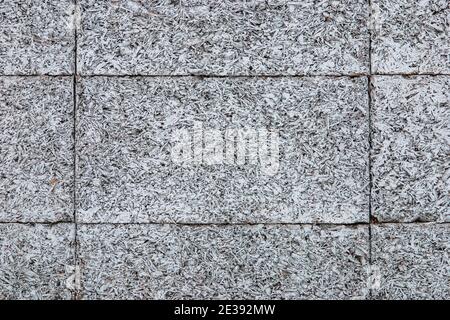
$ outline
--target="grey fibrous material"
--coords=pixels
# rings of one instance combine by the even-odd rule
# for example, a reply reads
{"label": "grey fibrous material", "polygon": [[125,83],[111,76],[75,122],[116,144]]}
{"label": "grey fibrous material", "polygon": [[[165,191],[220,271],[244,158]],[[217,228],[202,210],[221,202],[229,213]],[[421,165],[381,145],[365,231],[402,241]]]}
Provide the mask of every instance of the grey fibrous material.
{"label": "grey fibrous material", "polygon": [[449,5],[447,0],[372,0],[372,13],[374,18],[372,36],[372,60],[373,72],[390,74],[403,73],[437,73],[450,74],[450,50],[449,27]]}
{"label": "grey fibrous material", "polygon": [[46,225],[42,224],[32,225],[10,223],[12,224],[0,224],[0,300],[9,299],[70,299],[72,295],[68,282],[73,275],[75,262],[73,241],[75,228],[73,224],[64,223],[53,225]]}
{"label": "grey fibrous material", "polygon": [[194,0],[172,1],[123,1],[116,2],[92,0],[81,0],[82,16],[79,40],[80,68],[81,74],[143,74],[150,75],[173,74],[252,75],[271,74],[359,74],[368,72],[369,41],[368,24],[369,9],[365,0],[326,1],[320,2],[309,0],[296,2],[284,0],[270,1],[236,1]]}
{"label": "grey fibrous material", "polygon": [[23,222],[46,222],[73,221],[73,86],[72,77],[0,77],[0,217],[0,221]]}
{"label": "grey fibrous material", "polygon": [[[450,299],[449,218],[449,61],[448,0],[221,0],[98,0],[4,0],[0,2],[0,299],[113,299],[172,298],[389,299]],[[206,128],[271,127],[280,132],[280,168],[274,176],[263,175],[259,165],[178,165],[170,158],[172,130],[190,128],[199,121]]]}
{"label": "grey fibrous material", "polygon": [[[83,79],[80,84],[77,128],[78,178],[78,213],[81,222],[208,222],[311,222],[348,223],[368,221],[368,120],[367,78],[361,78],[258,79],[236,78],[232,79],[183,77],[179,78],[130,78],[96,77]],[[274,177],[261,174],[258,166],[247,164],[243,166],[211,165],[182,166],[173,163],[170,157],[172,130],[192,127],[194,121],[200,121],[207,127],[218,129],[254,127],[278,130],[280,135],[280,170]]]}
{"label": "grey fibrous material", "polygon": [[374,78],[372,113],[373,131],[373,150],[373,215],[381,221],[400,221],[404,222],[423,221],[450,221],[449,184],[449,166],[450,144],[449,138],[450,116],[450,78],[446,76],[420,76],[407,78],[401,77],[388,76]]}
{"label": "grey fibrous material", "polygon": [[380,282],[380,287],[373,291],[374,298],[381,299],[450,299],[450,224],[429,224],[398,224],[376,225],[372,227],[372,234],[373,264],[379,268]]}
{"label": "grey fibrous material", "polygon": [[29,0],[9,0],[0,2],[0,75],[19,75],[42,74],[60,75],[74,73],[74,48],[75,44],[74,31],[74,18],[75,8],[73,0],[41,0],[37,1]]}
{"label": "grey fibrous material", "polygon": [[157,225],[129,225],[82,225],[79,231],[80,258],[84,267],[82,282],[84,299],[203,299],[251,299],[337,298],[342,299],[367,297],[368,293],[366,284],[368,257],[368,226],[353,227],[285,226],[281,225],[263,226],[191,226]]}

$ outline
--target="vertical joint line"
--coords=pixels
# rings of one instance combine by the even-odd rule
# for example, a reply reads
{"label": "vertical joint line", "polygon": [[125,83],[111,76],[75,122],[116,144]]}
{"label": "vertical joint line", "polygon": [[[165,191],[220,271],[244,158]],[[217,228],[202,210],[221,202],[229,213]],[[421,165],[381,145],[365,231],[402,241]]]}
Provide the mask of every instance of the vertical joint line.
{"label": "vertical joint line", "polygon": [[[369,277],[372,277],[372,223],[373,219],[372,212],[372,186],[373,182],[372,169],[372,106],[372,34],[375,23],[372,10],[373,11],[372,0],[368,0],[369,12],[369,23],[368,34],[369,38],[368,49],[369,70],[368,81],[368,142],[369,146],[368,159],[369,189],[368,201],[369,201],[368,207],[369,215],[369,224],[368,228],[369,236]],[[369,298],[372,299],[373,295],[373,290],[371,286],[369,289]]]}
{"label": "vertical joint line", "polygon": [[76,175],[77,173],[76,169],[77,149],[77,138],[76,134],[77,122],[77,75],[78,71],[77,64],[77,48],[78,44],[77,41],[78,33],[77,35],[78,28],[79,14],[78,1],[74,0],[74,11],[73,15],[74,33],[74,50],[73,93],[73,163],[73,209],[74,231],[74,257],[75,273],[74,294],[73,296],[75,300],[79,300],[79,292],[80,288],[78,288],[79,280],[78,245],[78,236],[77,213]]}

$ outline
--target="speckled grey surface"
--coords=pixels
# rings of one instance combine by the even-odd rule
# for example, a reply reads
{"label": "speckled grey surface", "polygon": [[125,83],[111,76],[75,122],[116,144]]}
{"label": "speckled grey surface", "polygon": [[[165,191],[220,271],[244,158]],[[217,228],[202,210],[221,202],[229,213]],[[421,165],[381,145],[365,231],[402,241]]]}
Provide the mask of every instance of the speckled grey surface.
{"label": "speckled grey surface", "polygon": [[70,299],[72,295],[71,279],[75,269],[74,246],[74,224],[67,224],[45,225],[41,224],[31,225],[11,223],[13,224],[0,224],[0,300],[9,299]]}
{"label": "speckled grey surface", "polygon": [[[449,257],[449,130],[449,13],[447,0],[268,0],[113,0],[0,0],[0,300],[7,299],[278,298],[449,299],[450,274]],[[176,164],[170,156],[175,129],[191,129],[194,121],[209,129],[267,128],[280,133],[280,167],[274,175],[264,174],[261,165]]]}
{"label": "speckled grey surface", "polygon": [[378,268],[380,277],[380,287],[372,291],[375,299],[450,299],[450,224],[429,224],[411,224],[405,225],[393,224],[372,226],[372,264]]}
{"label": "speckled grey surface", "polygon": [[73,217],[73,110],[73,77],[0,77],[0,221],[25,222],[43,222],[72,221]]}
{"label": "speckled grey surface", "polygon": [[390,74],[403,73],[441,73],[450,74],[450,54],[449,5],[448,0],[372,0],[372,7],[375,19],[372,35],[372,60],[373,72]]}
{"label": "speckled grey surface", "polygon": [[210,299],[251,298],[259,299],[278,298],[292,299],[297,298],[334,298],[339,299],[362,298],[368,294],[366,283],[366,267],[368,260],[368,227],[261,226],[207,226],[203,227],[163,225],[104,225],[84,226],[79,229],[80,257],[82,265],[81,282],[84,299],[116,299],[125,298],[146,299],[206,298]]}
{"label": "speckled grey surface", "polygon": [[[77,167],[78,217],[83,222],[306,222],[348,223],[368,221],[368,109],[367,78],[285,78],[259,79],[237,78],[232,79],[212,78],[128,78],[96,77],[83,79],[78,89],[79,99],[77,130]],[[204,122],[203,127],[223,130],[227,128],[262,127],[278,130],[280,135],[280,160],[278,173],[272,177],[262,174],[258,166],[202,165],[183,166],[173,163],[170,156],[172,130],[193,127],[194,121]]]}
{"label": "speckled grey surface", "polygon": [[442,76],[424,76],[410,77],[389,76],[385,77],[375,77],[373,81],[372,125],[373,149],[373,161],[372,165],[373,179],[372,199],[373,203],[373,215],[381,221],[402,221],[406,222],[421,221],[450,221],[449,182],[450,167],[449,163],[450,147],[449,133],[450,121],[450,77]]}
{"label": "speckled grey surface", "polygon": [[73,0],[8,0],[0,2],[0,75],[15,75],[48,74],[56,75],[73,73],[74,67],[74,52],[75,40],[74,36],[75,8]]}
{"label": "speckled grey surface", "polygon": [[178,0],[161,0],[149,2],[131,1],[80,0],[81,24],[79,35],[79,66],[81,74],[143,74],[147,75],[182,74],[242,75],[281,74],[358,74],[368,72],[369,66],[368,6],[366,0],[317,1],[259,0],[254,1]]}

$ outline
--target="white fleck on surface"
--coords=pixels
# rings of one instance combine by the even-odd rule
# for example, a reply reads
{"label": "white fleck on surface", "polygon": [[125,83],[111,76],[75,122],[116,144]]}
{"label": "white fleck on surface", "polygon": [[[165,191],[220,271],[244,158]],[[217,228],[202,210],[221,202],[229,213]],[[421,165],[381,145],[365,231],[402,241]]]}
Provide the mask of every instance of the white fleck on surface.
{"label": "white fleck on surface", "polygon": [[441,299],[448,300],[450,296],[450,224],[429,224],[393,224],[372,226],[372,248],[373,252],[372,263],[379,268],[381,278],[379,289],[372,292],[375,299]]}
{"label": "white fleck on surface", "polygon": [[365,268],[368,262],[368,227],[261,226],[206,226],[202,227],[165,225],[82,225],[79,231],[80,259],[84,266],[81,277],[83,299],[275,299],[328,298],[339,299],[362,298],[367,295]]}
{"label": "white fleck on surface", "polygon": [[0,77],[0,221],[21,222],[46,222],[69,221],[73,219],[73,94],[73,86],[72,77]]}
{"label": "white fleck on surface", "polygon": [[343,0],[333,5],[333,1],[286,1],[243,1],[189,0],[129,1],[81,0],[81,27],[79,35],[79,67],[82,74],[136,74],[147,75],[180,74],[243,75],[314,74],[356,74],[367,73],[369,68],[369,36],[367,23],[369,12],[366,0]]}
{"label": "white fleck on surface", "polygon": [[33,224],[0,224],[0,300],[10,299],[14,300],[19,299],[33,300],[50,299],[70,299],[72,295],[71,291],[66,288],[66,280],[71,276],[70,270],[74,263],[74,249],[73,245],[75,225],[62,223],[53,225]]}
{"label": "white fleck on surface", "polygon": [[373,161],[372,165],[373,179],[372,199],[373,203],[373,214],[379,221],[400,221],[404,222],[425,221],[450,221],[450,205],[449,198],[450,182],[449,178],[450,168],[449,162],[450,148],[450,77],[442,76],[420,76],[407,78],[396,76],[375,77],[373,81],[372,127],[373,131]]}
{"label": "white fleck on surface", "polygon": [[[83,79],[80,84],[77,129],[77,171],[78,215],[81,222],[204,222],[208,223],[229,222],[302,222],[351,223],[368,221],[368,99],[366,78],[285,78],[259,79],[237,78],[128,78],[97,77]],[[185,128],[191,129],[195,121],[202,121],[205,127],[222,130],[226,128],[261,127],[280,130],[280,168],[275,176],[262,175],[258,165],[246,164],[242,166],[212,165],[182,166],[174,163],[170,157],[172,130]]]}

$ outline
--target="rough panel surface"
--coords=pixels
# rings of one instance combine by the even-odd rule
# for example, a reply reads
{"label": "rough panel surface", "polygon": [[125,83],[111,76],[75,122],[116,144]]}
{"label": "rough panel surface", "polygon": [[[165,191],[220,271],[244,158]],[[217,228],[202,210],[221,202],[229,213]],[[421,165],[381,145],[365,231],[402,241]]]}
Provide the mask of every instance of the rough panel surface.
{"label": "rough panel surface", "polygon": [[74,224],[40,225],[8,224],[0,224],[0,300],[9,299],[69,299],[73,296],[69,288],[72,288],[71,283],[74,271],[74,250],[73,246],[74,236]]}
{"label": "rough panel surface", "polygon": [[79,66],[82,74],[140,74],[145,75],[183,74],[235,75],[302,74],[359,74],[368,72],[369,40],[367,23],[369,8],[366,0],[316,1],[258,0],[254,1],[234,0],[219,1],[213,0],[203,0],[115,1],[81,0],[81,28],[79,34]]}
{"label": "rough panel surface", "polygon": [[165,225],[83,225],[79,229],[80,255],[83,267],[80,273],[84,299],[179,299],[184,298],[213,299],[326,298],[347,299],[367,296],[366,281],[366,269],[368,258],[368,227],[337,227],[333,228],[304,226],[249,226],[201,227]]}
{"label": "rough panel surface", "polygon": [[[185,77],[181,78],[126,78],[96,77],[83,79],[78,91],[80,95],[77,125],[77,173],[78,215],[81,222],[309,222],[349,223],[368,221],[368,99],[366,78],[309,78],[259,79],[237,78],[230,79]],[[273,176],[262,173],[260,165],[247,163],[241,166],[222,164],[181,165],[173,162],[171,156],[171,137],[175,129],[191,129],[195,121],[202,122],[204,129],[213,128],[223,131],[227,128],[263,127],[279,131],[280,141],[279,171]]]}
{"label": "rough panel surface", "polygon": [[0,75],[15,75],[48,74],[57,75],[73,73],[75,39],[74,35],[75,9],[73,0],[7,0],[0,3]]}
{"label": "rough panel surface", "polygon": [[25,222],[45,222],[68,221],[72,220],[73,214],[73,108],[72,77],[0,77],[0,221]]}
{"label": "rough panel surface", "polygon": [[252,299],[450,299],[450,12],[447,0],[0,0],[0,299]]}
{"label": "rough panel surface", "polygon": [[402,221],[406,222],[421,221],[450,221],[449,191],[450,187],[449,181],[450,166],[449,162],[450,148],[449,132],[450,124],[450,77],[442,76],[421,76],[408,78],[388,76],[374,78],[372,114],[373,138],[373,161],[372,165],[373,179],[372,197],[373,201],[373,214],[379,221]]}
{"label": "rough panel surface", "polygon": [[372,32],[372,60],[373,72],[390,74],[401,73],[450,73],[450,31],[449,16],[450,12],[448,0],[372,0],[372,12],[374,28]]}
{"label": "rough panel surface", "polygon": [[378,270],[380,278],[380,287],[372,292],[375,299],[450,299],[450,224],[417,224],[397,225],[376,225],[372,227],[372,246],[374,270]]}

